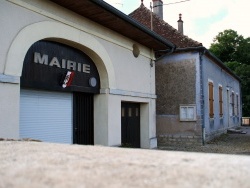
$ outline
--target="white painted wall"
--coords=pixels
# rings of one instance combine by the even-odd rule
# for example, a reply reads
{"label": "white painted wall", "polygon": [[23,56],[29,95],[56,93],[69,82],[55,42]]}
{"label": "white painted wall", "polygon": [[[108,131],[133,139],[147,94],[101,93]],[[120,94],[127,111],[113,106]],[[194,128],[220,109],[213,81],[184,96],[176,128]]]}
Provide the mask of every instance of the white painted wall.
{"label": "white painted wall", "polygon": [[19,84],[15,84],[3,83],[0,82],[0,138],[19,138],[19,108],[20,92],[20,88]]}
{"label": "white painted wall", "polygon": [[[134,57],[132,51],[135,42],[121,35],[80,16],[60,7],[46,0],[8,0],[0,2],[0,11],[2,30],[0,34],[0,40],[3,45],[0,49],[0,73],[3,77],[14,76],[17,78],[21,76],[23,61],[26,54],[30,46],[38,40],[47,39],[68,44],[83,51],[92,58],[96,65],[100,75],[101,83],[101,94],[95,96],[94,104],[95,106],[95,144],[110,145],[119,145],[121,141],[120,137],[121,127],[121,115],[120,111],[121,107],[121,101],[142,102],[141,109],[143,113],[141,118],[142,126],[141,137],[142,139],[141,144],[143,148],[155,147],[155,82],[155,68],[150,66],[151,58],[154,58],[150,49],[138,44],[141,53],[138,59]],[[19,127],[19,108],[20,84],[2,83],[0,78],[1,94],[0,104],[1,108],[0,131],[0,137],[18,137]],[[5,107],[4,117],[9,117],[12,115],[11,121],[9,118],[2,118],[3,107]],[[10,91],[13,94],[9,95]]]}
{"label": "white painted wall", "polygon": [[[151,125],[155,125],[156,121],[155,116],[156,113],[155,108],[155,99],[152,99],[137,97],[114,95],[101,94],[95,96],[94,104],[95,112],[94,117],[99,116],[94,121],[94,144],[100,144],[105,143],[105,145],[113,146],[117,146],[121,145],[121,102],[137,102],[141,103],[140,107],[141,135],[141,148],[153,148],[157,147],[157,142],[155,138],[156,134],[156,127]],[[109,126],[105,126],[106,123]]]}

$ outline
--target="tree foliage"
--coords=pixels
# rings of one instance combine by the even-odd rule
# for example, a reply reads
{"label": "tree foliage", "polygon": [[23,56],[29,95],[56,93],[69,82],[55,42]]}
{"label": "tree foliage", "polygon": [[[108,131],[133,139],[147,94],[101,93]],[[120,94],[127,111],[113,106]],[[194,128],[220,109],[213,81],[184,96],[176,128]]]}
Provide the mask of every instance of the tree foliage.
{"label": "tree foliage", "polygon": [[235,31],[230,29],[219,33],[214,39],[209,50],[227,65],[235,74],[241,78],[242,93],[243,111],[243,116],[250,116],[250,38],[245,38],[241,35],[240,35]]}

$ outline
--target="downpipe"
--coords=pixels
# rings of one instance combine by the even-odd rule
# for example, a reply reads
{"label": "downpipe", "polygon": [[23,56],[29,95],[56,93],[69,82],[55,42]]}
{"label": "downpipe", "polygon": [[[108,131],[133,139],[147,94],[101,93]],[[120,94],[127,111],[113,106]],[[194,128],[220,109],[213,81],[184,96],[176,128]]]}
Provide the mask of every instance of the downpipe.
{"label": "downpipe", "polygon": [[200,63],[200,68],[201,72],[200,75],[200,79],[201,95],[201,113],[202,111],[201,115],[202,119],[201,125],[202,123],[202,144],[204,147],[205,143],[205,119],[204,100],[204,78],[203,61],[203,55],[205,54],[206,50],[205,48],[204,50],[199,53]]}

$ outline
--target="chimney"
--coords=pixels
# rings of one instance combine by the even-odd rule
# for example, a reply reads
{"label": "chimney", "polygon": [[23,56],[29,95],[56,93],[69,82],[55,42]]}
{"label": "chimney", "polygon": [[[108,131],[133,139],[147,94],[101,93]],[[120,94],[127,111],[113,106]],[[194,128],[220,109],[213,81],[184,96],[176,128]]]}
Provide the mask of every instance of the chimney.
{"label": "chimney", "polygon": [[179,14],[179,20],[177,21],[178,23],[178,30],[182,35],[183,33],[183,27],[182,14]]}
{"label": "chimney", "polygon": [[162,19],[163,19],[163,1],[161,0],[152,0],[153,2],[153,12],[157,15]]}

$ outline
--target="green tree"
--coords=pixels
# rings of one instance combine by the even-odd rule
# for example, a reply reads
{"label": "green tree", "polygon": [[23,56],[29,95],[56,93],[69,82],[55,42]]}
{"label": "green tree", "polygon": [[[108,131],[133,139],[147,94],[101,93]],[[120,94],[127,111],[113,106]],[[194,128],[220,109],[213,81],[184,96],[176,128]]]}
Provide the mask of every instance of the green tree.
{"label": "green tree", "polygon": [[243,116],[250,116],[250,38],[245,38],[241,35],[239,35],[236,31],[230,29],[219,33],[214,39],[209,50],[216,56],[221,60],[237,75],[241,78],[242,93],[243,111]]}

